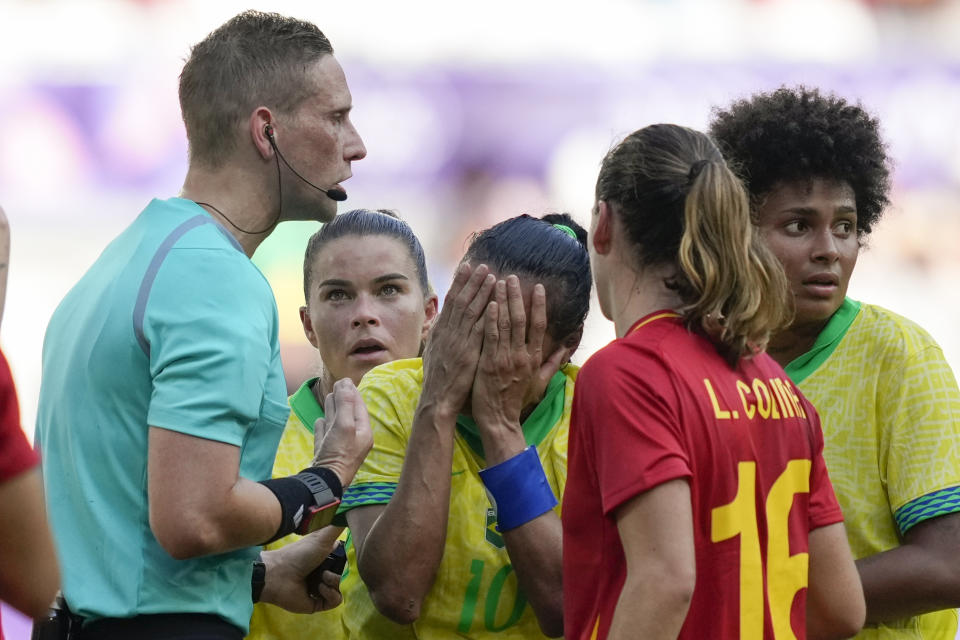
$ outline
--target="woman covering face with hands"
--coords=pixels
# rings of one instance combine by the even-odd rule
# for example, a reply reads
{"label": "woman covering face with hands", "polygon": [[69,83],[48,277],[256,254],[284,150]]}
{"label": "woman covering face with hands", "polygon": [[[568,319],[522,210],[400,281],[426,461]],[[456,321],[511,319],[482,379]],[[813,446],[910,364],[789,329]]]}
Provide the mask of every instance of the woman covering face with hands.
{"label": "woman covering face with hands", "polygon": [[355,545],[348,553],[349,568],[342,585],[346,604],[343,619],[350,638],[544,637],[562,635],[561,533],[557,500],[565,485],[567,430],[577,368],[567,362],[579,342],[589,302],[590,276],[584,231],[567,216],[553,215],[538,219],[520,215],[475,235],[457,272],[421,359],[398,361],[373,369],[361,384],[361,394],[372,416],[375,445],[343,503]]}

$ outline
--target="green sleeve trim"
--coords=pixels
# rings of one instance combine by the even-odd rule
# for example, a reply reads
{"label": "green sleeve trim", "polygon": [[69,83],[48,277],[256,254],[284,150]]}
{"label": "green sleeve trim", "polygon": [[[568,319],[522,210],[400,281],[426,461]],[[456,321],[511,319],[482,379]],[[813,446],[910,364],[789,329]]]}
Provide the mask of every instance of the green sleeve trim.
{"label": "green sleeve trim", "polygon": [[389,503],[399,483],[393,482],[352,483],[344,492],[337,513],[345,512],[354,507],[372,505],[384,505]]}
{"label": "green sleeve trim", "polygon": [[810,350],[794,359],[785,367],[785,371],[794,383],[798,385],[818,369],[836,349],[857,316],[861,308],[861,303],[848,297],[844,301],[828,322],[817,338]]}
{"label": "green sleeve trim", "polygon": [[954,486],[924,495],[909,502],[896,511],[895,518],[901,535],[906,533],[913,526],[925,520],[943,515],[960,512],[960,486]]}
{"label": "green sleeve trim", "polygon": [[[549,382],[543,398],[534,410],[523,423],[522,427],[527,445],[538,446],[562,417],[565,404],[565,390],[567,377],[563,371],[557,371]],[[471,416],[458,415],[456,425],[457,431],[474,452],[483,460],[484,453],[477,425]]]}
{"label": "green sleeve trim", "polygon": [[315,377],[305,381],[297,391],[289,397],[289,403],[293,411],[308,431],[312,434],[314,433],[314,424],[317,419],[325,417],[324,411],[318,402],[312,390],[312,385],[319,379]]}
{"label": "green sleeve trim", "polygon": [[334,518],[332,524],[336,526],[346,527],[347,523],[345,513],[351,509],[357,507],[375,505],[387,505],[396,491],[397,483],[393,482],[370,482],[368,483],[354,483],[347,487],[342,496],[340,505]]}

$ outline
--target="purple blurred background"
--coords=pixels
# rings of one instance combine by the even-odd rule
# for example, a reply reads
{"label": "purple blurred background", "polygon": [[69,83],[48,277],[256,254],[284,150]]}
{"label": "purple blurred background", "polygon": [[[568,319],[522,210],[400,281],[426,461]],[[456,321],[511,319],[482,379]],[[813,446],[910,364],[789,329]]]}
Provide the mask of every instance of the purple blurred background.
{"label": "purple blurred background", "polygon": [[[586,225],[601,155],[625,133],[662,120],[704,129],[713,106],[782,84],[813,84],[859,101],[881,118],[896,166],[893,204],[863,254],[851,287],[852,296],[887,306],[922,323],[942,345],[955,370],[960,362],[960,330],[957,326],[960,222],[960,1],[756,0],[595,0],[587,11],[582,3],[491,0],[481,6],[416,0],[404,3],[271,3],[263,7],[315,21],[332,40],[354,96],[354,120],[370,152],[345,185],[351,197],[340,209],[388,207],[400,211],[424,240],[432,282],[442,296],[469,233],[515,214],[565,210]],[[0,0],[0,199],[12,226],[11,274],[1,342],[18,380],[25,430],[33,434],[43,331],[56,303],[111,239],[154,197],[178,193],[186,166],[186,144],[176,96],[177,75],[191,44],[248,4],[236,2],[86,0]],[[296,311],[302,301],[302,251],[316,223],[281,225],[254,257],[274,286],[281,317],[281,335],[289,386],[295,387],[316,368],[316,356],[303,337]],[[592,311],[578,362],[613,338],[612,327]],[[26,626],[4,611],[8,639],[24,639]]]}

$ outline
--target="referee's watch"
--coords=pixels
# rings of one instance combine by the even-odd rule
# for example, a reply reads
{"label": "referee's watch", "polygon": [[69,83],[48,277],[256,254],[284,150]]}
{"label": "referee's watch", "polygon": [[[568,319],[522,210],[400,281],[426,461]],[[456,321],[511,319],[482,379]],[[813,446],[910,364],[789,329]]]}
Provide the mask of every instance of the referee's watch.
{"label": "referee's watch", "polygon": [[330,524],[335,516],[340,501],[331,485],[324,477],[327,473],[333,476],[333,480],[338,480],[332,471],[324,468],[314,467],[301,472],[294,477],[307,486],[313,495],[314,505],[305,507],[296,532],[301,535],[305,535]]}
{"label": "referee's watch", "polygon": [[265,584],[265,564],[262,560],[262,557],[258,554],[257,558],[253,563],[253,569],[251,581],[251,594],[253,603],[259,603]]}

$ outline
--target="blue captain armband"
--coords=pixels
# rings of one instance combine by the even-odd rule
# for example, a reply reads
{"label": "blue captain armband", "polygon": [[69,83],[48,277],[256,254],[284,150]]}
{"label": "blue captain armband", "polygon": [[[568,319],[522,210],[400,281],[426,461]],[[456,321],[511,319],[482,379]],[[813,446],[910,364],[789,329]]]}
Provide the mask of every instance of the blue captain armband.
{"label": "blue captain armband", "polygon": [[496,512],[498,521],[497,530],[503,532],[516,528],[553,509],[558,502],[548,482],[535,447],[531,445],[515,456],[501,463],[480,471],[479,475],[489,494]]}

